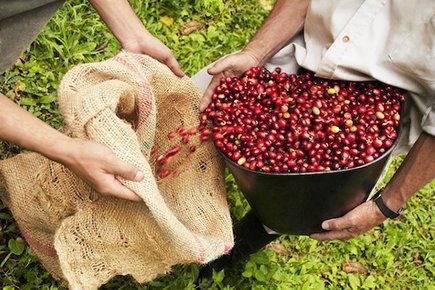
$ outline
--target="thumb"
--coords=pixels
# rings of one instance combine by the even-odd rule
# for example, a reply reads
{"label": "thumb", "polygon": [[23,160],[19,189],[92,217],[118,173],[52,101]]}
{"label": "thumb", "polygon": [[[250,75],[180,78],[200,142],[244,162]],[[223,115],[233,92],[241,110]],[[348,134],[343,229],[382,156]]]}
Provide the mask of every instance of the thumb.
{"label": "thumb", "polygon": [[113,174],[128,180],[135,181],[137,182],[143,180],[145,174],[136,167],[135,166],[120,160],[116,162],[114,167],[113,168]]}
{"label": "thumb", "polygon": [[225,58],[217,62],[210,68],[206,71],[211,75],[216,75],[221,73],[231,68],[231,62],[228,57]]}
{"label": "thumb", "polygon": [[327,220],[322,223],[322,225],[321,225],[324,230],[330,230],[328,231],[335,230],[333,231],[339,230],[343,230],[351,227],[351,223],[347,217],[345,216],[342,217],[328,220]]}
{"label": "thumb", "polygon": [[219,84],[220,80],[219,76],[214,76],[211,81],[206,90],[201,100],[199,108],[202,113],[207,107],[211,101],[212,96],[215,89],[218,84]]}

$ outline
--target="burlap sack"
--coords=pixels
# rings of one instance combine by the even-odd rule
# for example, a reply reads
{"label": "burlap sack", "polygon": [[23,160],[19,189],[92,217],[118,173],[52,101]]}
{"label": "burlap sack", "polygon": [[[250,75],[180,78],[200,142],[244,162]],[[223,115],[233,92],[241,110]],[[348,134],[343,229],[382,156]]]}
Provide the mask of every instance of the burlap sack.
{"label": "burlap sack", "polygon": [[153,144],[158,145],[159,155],[178,142],[177,137],[169,141],[166,134],[182,126],[188,128],[198,125],[199,92],[187,76],[181,79],[172,74],[167,67],[146,56],[122,52],[115,57],[103,62],[79,65],[65,75],[58,91],[59,107],[65,119],[65,132],[73,137],[91,139],[105,144],[121,159],[137,166],[146,174],[142,182],[120,181],[141,196],[144,202],[132,202],[99,195],[66,168],[35,153],[19,155],[11,159],[0,162],[0,181],[8,193],[3,194],[3,200],[10,208],[26,240],[46,268],[56,277],[65,279],[71,289],[95,289],[116,275],[131,275],[140,283],[148,281],[160,274],[167,273],[174,264],[197,263],[206,263],[229,251],[233,245],[232,226],[225,194],[222,164],[210,142],[199,144],[195,153],[190,153],[187,146],[170,162],[168,169],[178,168],[181,173],[177,178],[171,175],[163,179],[157,178],[158,170],[149,154]]}

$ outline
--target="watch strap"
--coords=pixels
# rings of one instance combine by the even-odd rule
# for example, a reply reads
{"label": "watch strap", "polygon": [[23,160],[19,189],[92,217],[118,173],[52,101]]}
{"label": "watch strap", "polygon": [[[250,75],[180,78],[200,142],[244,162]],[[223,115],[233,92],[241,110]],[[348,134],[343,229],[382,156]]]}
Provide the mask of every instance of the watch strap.
{"label": "watch strap", "polygon": [[377,206],[384,216],[385,216],[392,219],[397,218],[401,213],[403,209],[401,208],[396,212],[390,209],[385,203],[382,198],[382,191],[379,191],[374,197],[374,201]]}

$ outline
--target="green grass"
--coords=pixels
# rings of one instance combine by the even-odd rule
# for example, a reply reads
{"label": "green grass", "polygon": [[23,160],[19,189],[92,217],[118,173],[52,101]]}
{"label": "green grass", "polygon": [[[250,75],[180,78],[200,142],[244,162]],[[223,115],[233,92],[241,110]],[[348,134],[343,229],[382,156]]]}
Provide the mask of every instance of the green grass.
{"label": "green grass", "polygon": [[[435,181],[417,193],[407,205],[403,216],[400,220],[389,221],[366,234],[348,242],[317,242],[306,237],[290,236],[282,237],[278,241],[289,252],[279,254],[269,249],[261,251],[239,266],[231,275],[215,274],[213,284],[201,288],[218,289],[435,289]],[[35,115],[56,128],[62,128],[62,118],[58,113],[55,95],[57,87],[64,73],[77,64],[105,59],[118,53],[120,46],[86,1],[70,1],[60,10],[22,58],[13,68],[0,77],[0,89],[12,99]],[[261,24],[268,11],[261,6],[258,1],[184,0],[140,1],[132,1],[135,10],[151,32],[156,35],[173,50],[184,71],[191,75],[213,60],[242,47]],[[42,268],[22,239],[16,225],[7,209],[0,203],[0,285],[5,289],[67,289],[54,280]],[[194,282],[198,274],[198,266],[176,266],[173,273],[144,285],[139,285],[127,277],[116,277],[102,289],[194,289]],[[247,211],[247,204],[238,190],[231,175],[227,175],[227,189],[232,215],[236,221]],[[206,24],[201,30],[183,37],[178,30],[180,25],[191,20],[196,20]],[[366,269],[366,273],[346,273],[341,266],[345,261],[358,262]],[[21,148],[2,142],[2,158],[10,157],[19,152]],[[174,24],[167,26],[160,21],[160,16],[171,16]],[[389,177],[401,161],[397,159],[391,168]]]}

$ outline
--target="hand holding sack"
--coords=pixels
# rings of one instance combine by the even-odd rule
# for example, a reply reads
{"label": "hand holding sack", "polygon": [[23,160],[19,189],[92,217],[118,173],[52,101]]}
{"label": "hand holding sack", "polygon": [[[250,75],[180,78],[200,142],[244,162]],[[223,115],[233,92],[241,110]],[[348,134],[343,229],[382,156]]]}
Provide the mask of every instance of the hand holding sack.
{"label": "hand holding sack", "polygon": [[113,58],[97,63],[79,65],[65,75],[58,90],[59,107],[65,119],[65,133],[72,137],[97,141],[111,149],[118,158],[139,168],[146,176],[141,182],[119,180],[140,196],[144,202],[135,202],[99,195],[68,169],[35,153],[23,154],[0,162],[0,182],[7,191],[1,197],[10,208],[25,238],[45,267],[56,277],[66,279],[71,289],[96,289],[116,275],[130,275],[140,283],[150,281],[158,275],[167,273],[174,264],[206,263],[229,251],[233,245],[231,220],[225,194],[223,166],[211,142],[201,143],[193,153],[186,145],[167,165],[168,170],[177,170],[178,174],[161,179],[154,158],[150,157],[152,146],[157,145],[158,155],[180,142],[176,138],[168,140],[166,134],[180,127],[191,128],[198,124],[198,109],[200,93],[189,78],[178,78],[164,65],[149,57],[124,51]]}

